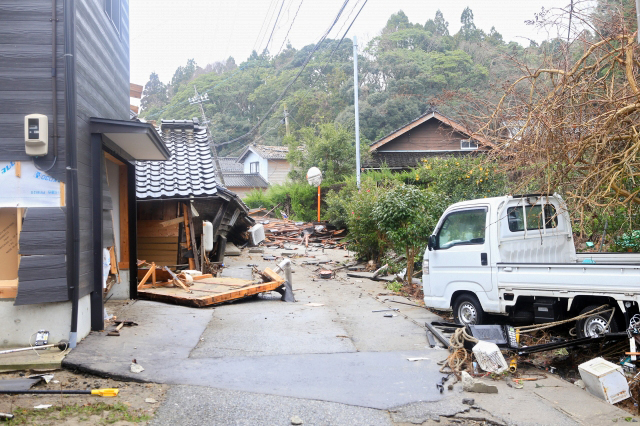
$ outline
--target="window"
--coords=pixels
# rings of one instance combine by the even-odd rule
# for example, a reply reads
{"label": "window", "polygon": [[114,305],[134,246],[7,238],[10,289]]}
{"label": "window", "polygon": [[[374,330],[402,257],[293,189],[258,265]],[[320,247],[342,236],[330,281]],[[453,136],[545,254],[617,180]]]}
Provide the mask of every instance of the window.
{"label": "window", "polygon": [[461,140],[460,143],[460,148],[463,150],[477,150],[478,148],[478,142],[471,139],[467,139],[465,140]]}
{"label": "window", "polygon": [[250,163],[250,173],[255,174],[259,173],[259,162],[254,162]]}
{"label": "window", "polygon": [[121,0],[105,0],[105,11],[110,20],[114,26],[117,33],[120,34],[120,29],[121,19],[120,15],[121,11]]}
{"label": "window", "polygon": [[457,212],[453,212],[446,217],[437,235],[437,248],[442,249],[446,249],[455,245],[484,244],[485,239],[486,217],[486,208],[469,210]]}
{"label": "window", "polygon": [[[543,209],[541,205],[525,206],[526,212],[526,230],[534,230],[543,229]],[[524,211],[522,206],[521,206],[507,208],[509,230],[512,232],[519,232],[524,231]],[[557,227],[557,214],[554,206],[550,204],[545,204],[544,207],[545,228],[553,228]]]}

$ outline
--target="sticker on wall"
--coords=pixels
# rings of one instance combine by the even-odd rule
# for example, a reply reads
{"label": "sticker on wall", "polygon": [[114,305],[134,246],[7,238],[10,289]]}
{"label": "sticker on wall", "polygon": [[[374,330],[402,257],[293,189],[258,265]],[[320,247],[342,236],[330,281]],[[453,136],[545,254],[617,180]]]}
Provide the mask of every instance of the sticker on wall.
{"label": "sticker on wall", "polygon": [[37,169],[32,161],[12,162],[14,161],[0,161],[0,203],[0,207],[57,207],[61,205],[61,189],[63,184],[49,175]]}

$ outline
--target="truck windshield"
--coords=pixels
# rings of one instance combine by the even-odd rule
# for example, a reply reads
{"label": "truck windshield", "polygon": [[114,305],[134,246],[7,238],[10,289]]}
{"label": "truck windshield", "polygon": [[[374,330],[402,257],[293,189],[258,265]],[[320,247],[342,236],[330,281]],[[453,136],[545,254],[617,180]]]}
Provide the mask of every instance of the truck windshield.
{"label": "truck windshield", "polygon": [[437,237],[437,248],[442,249],[450,248],[455,245],[466,244],[484,244],[486,223],[486,208],[469,210],[450,213],[444,220]]}

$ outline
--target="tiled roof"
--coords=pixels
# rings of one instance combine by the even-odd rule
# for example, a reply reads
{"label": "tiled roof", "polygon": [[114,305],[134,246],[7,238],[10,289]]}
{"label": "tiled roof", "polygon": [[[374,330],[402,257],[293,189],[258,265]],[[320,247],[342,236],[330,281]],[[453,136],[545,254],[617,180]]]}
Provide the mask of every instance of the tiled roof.
{"label": "tiled roof", "polygon": [[238,157],[218,157],[219,162],[221,168],[224,173],[225,177],[225,183],[226,181],[226,177],[227,173],[243,173],[243,165],[237,162]]}
{"label": "tiled roof", "polygon": [[267,188],[269,185],[260,174],[251,174],[235,173],[229,174],[225,173],[224,176],[225,182],[227,187],[259,188]]}
{"label": "tiled roof", "polygon": [[199,126],[197,121],[189,120],[163,120],[159,132],[164,142],[171,153],[171,159],[167,161],[145,161],[136,163],[136,190],[138,199],[166,197],[215,195],[218,191],[218,185],[216,181],[213,158],[204,127]]}
{"label": "tiled roof", "polygon": [[479,152],[477,151],[452,151],[404,152],[385,152],[375,151],[371,154],[371,158],[363,164],[363,168],[374,169],[381,168],[384,163],[385,165],[391,169],[409,169],[420,165],[422,159],[432,157],[455,156],[469,155]]}
{"label": "tiled roof", "polygon": [[253,151],[262,157],[262,158],[274,160],[285,160],[289,150],[287,146],[273,146],[255,145],[251,145],[246,148],[238,158],[238,162],[242,162],[247,154],[251,151]]}

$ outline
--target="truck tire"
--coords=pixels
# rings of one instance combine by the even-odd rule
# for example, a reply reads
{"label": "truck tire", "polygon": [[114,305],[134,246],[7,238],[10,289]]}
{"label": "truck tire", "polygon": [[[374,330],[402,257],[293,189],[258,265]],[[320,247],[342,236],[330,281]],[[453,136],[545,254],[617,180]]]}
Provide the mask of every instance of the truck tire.
{"label": "truck tire", "polygon": [[[596,337],[607,332],[617,332],[618,328],[614,317],[608,327],[606,328],[607,323],[611,315],[611,312],[605,312],[602,314],[597,314],[577,321],[576,326],[577,338],[592,337]],[[583,314],[595,309],[601,305],[591,305],[584,308],[579,314]]]}
{"label": "truck tire", "polygon": [[469,294],[462,294],[455,299],[453,306],[453,310],[455,322],[462,325],[482,324],[484,312],[479,301],[475,295]]}

